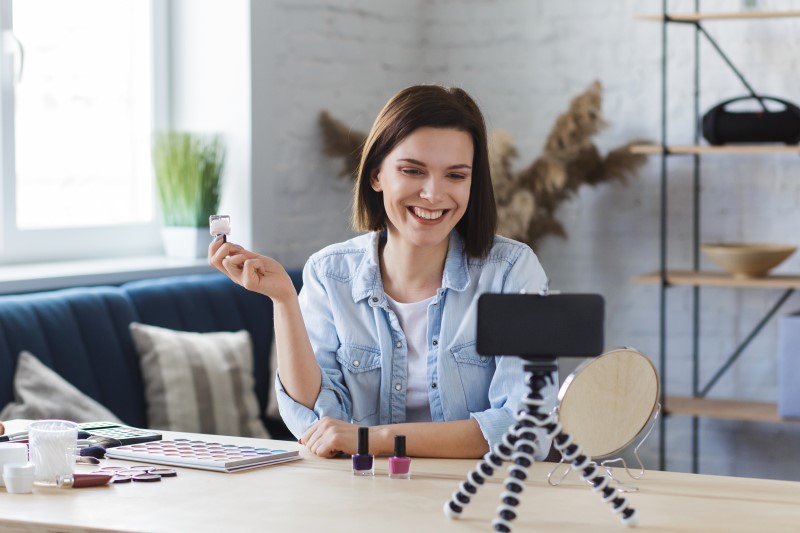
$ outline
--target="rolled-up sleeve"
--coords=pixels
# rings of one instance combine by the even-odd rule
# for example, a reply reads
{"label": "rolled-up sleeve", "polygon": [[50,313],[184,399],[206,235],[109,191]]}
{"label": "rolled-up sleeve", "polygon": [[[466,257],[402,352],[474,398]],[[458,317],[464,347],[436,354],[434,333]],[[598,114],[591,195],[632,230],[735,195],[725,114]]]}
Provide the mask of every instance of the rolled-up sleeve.
{"label": "rolled-up sleeve", "polygon": [[303,285],[299,297],[302,314],[315,356],[322,373],[321,388],[313,410],[297,402],[287,394],[281,382],[279,372],[276,371],[275,385],[280,414],[284,422],[295,437],[300,438],[310,426],[317,422],[321,417],[326,416],[349,422],[351,419],[352,405],[349,391],[344,383],[341,368],[336,358],[336,351],[339,345],[338,337],[326,290],[315,270],[312,258],[304,267],[303,276]]}
{"label": "rolled-up sleeve", "polygon": [[[489,400],[491,408],[485,411],[470,414],[477,421],[484,436],[491,447],[501,442],[504,434],[515,425],[517,412],[525,407],[521,399],[528,394],[524,369],[525,361],[519,357],[513,356],[496,357],[496,369],[489,388]],[[547,277],[537,257],[529,247],[524,246],[511,267],[503,285],[503,293],[538,293],[547,290],[548,282]],[[554,372],[551,376],[550,384],[541,391],[546,403],[541,409],[549,413],[555,408],[558,388],[558,372]],[[537,452],[534,459],[541,460],[547,456],[552,440],[547,438],[545,429],[534,428],[537,438]]]}
{"label": "rolled-up sleeve", "polygon": [[[518,357],[508,356],[496,357],[496,370],[489,389],[489,399],[491,408],[482,412],[471,413],[471,417],[477,421],[484,436],[491,448],[502,441],[504,434],[516,424],[515,414],[525,407],[522,403],[522,398],[528,394],[524,372],[524,365],[525,361]],[[557,372],[552,374],[552,383],[543,389],[542,394],[546,401],[546,405],[541,408],[547,412],[555,409],[558,378]],[[541,460],[547,456],[551,445],[551,440],[547,438],[545,429],[534,428],[537,438],[537,452],[534,459]]]}

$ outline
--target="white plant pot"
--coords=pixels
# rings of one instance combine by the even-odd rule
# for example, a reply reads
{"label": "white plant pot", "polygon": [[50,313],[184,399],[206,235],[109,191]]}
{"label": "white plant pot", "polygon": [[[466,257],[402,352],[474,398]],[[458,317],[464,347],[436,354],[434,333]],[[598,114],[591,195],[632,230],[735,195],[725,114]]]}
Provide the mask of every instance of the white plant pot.
{"label": "white plant pot", "polygon": [[162,237],[165,253],[167,257],[176,258],[199,258],[206,257],[209,243],[211,242],[211,237],[207,228],[181,227],[166,226],[162,228]]}

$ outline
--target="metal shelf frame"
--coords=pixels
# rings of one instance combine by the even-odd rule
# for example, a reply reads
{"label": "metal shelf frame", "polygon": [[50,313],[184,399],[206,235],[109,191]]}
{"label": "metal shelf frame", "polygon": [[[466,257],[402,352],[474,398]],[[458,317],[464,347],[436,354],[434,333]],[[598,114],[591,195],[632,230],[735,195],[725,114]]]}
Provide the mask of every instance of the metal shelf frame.
{"label": "metal shelf frame", "polygon": [[[694,25],[694,53],[693,108],[695,124],[693,141],[695,148],[701,144],[701,127],[699,103],[700,91],[700,45],[701,37],[705,38],[737,76],[752,97],[759,101],[766,111],[765,103],[703,26],[701,21],[707,18],[700,13],[700,1],[694,0],[695,16],[671,17],[668,11],[668,0],[662,0],[661,31],[662,60],[661,65],[661,147],[653,147],[660,156],[660,232],[659,262],[660,266],[659,315],[659,367],[662,383],[666,385],[667,369],[667,289],[671,286],[667,267],[668,213],[668,191],[667,184],[669,156],[682,154],[671,150],[667,143],[668,122],[667,117],[668,45],[668,26],[672,23]],[[742,354],[750,343],[782,306],[793,292],[795,288],[788,287],[774,305],[705,384],[700,386],[700,316],[701,292],[699,283],[692,287],[692,339],[691,343],[692,369],[692,397],[696,399],[705,398],[716,383]],[[700,220],[701,170],[700,159],[702,150],[689,150],[682,153],[692,156],[692,268],[696,273],[700,270],[700,241],[701,227]],[[691,436],[692,471],[697,473],[699,469],[699,417],[695,414],[692,418]],[[668,416],[661,416],[659,424],[659,468],[666,471],[666,433]],[[661,404],[667,406],[666,386],[661,386]]]}

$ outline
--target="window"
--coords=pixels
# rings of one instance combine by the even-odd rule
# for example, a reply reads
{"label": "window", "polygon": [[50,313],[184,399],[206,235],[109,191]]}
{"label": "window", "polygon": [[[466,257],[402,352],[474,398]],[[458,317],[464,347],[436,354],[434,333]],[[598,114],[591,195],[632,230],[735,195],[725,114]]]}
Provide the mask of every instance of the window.
{"label": "window", "polygon": [[164,106],[161,60],[153,53],[165,39],[158,30],[160,13],[154,11],[161,2],[133,0],[0,0],[0,22],[3,32],[0,61],[2,140],[2,262],[126,255],[156,252],[161,248],[155,218],[155,195],[150,154],[151,134]]}

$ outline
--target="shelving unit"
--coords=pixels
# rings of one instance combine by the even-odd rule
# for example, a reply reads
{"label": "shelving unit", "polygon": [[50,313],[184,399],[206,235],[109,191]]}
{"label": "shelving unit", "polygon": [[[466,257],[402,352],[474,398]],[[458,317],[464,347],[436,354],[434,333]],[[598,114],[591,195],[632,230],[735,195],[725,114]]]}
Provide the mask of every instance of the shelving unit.
{"label": "shelving unit", "polygon": [[[737,76],[752,96],[756,96],[755,92],[703,26],[702,22],[711,20],[758,19],[800,17],[800,11],[706,13],[699,11],[699,0],[695,1],[695,13],[673,14],[668,12],[666,0],[662,0],[662,14],[636,16],[637,20],[659,21],[662,27],[661,144],[638,145],[631,148],[632,153],[660,156],[660,271],[635,277],[633,283],[659,283],[659,366],[662,383],[666,383],[667,359],[667,346],[666,301],[668,289],[673,286],[690,286],[692,291],[692,396],[668,396],[663,385],[661,399],[665,415],[686,415],[692,417],[692,471],[698,472],[699,428],[699,417],[746,421],[771,422],[787,422],[800,420],[780,418],[774,403],[733,400],[711,399],[707,397],[709,391],[742,354],[749,344],[777,312],[796,289],[800,289],[800,275],[777,275],[754,279],[740,279],[727,274],[700,271],[700,194],[701,186],[700,157],[706,155],[730,156],[736,154],[800,154],[800,146],[770,145],[765,144],[710,146],[701,144],[699,97],[700,89],[699,46],[701,36],[705,37]],[[723,287],[743,289],[782,289],[783,293],[772,307],[708,381],[701,386],[699,369],[700,309],[700,287]],[[668,54],[667,27],[675,23],[694,26],[694,139],[690,145],[671,146],[667,144],[667,60]],[[668,270],[667,265],[668,206],[667,197],[668,160],[669,156],[689,156],[693,158],[693,203],[692,270]],[[659,469],[666,469],[666,416],[660,418],[659,453]]]}
{"label": "shelving unit", "polygon": [[658,272],[641,275],[633,278],[633,283],[661,283],[665,281],[669,285],[729,287],[742,288],[785,289],[800,289],[800,275],[775,275],[759,278],[737,278],[725,273],[693,271],[670,270],[666,272],[666,277],[662,279],[662,273]]}
{"label": "shelving unit", "polygon": [[758,11],[703,13],[699,12],[695,13],[687,13],[679,14],[667,13],[656,15],[640,15],[635,17],[635,20],[650,21],[697,22],[707,20],[757,19],[776,18],[785,18],[800,17],[800,11],[789,10],[785,11]]}
{"label": "shelving unit", "polygon": [[630,149],[633,154],[656,155],[664,153],[677,155],[710,154],[763,154],[800,153],[800,146],[772,145],[731,145],[713,146],[703,145],[669,146],[663,147],[659,145],[634,145]]}
{"label": "shelving unit", "polygon": [[763,402],[715,399],[674,396],[666,396],[665,410],[673,415],[682,415],[742,421],[763,422],[800,422],[800,419],[791,419],[783,418],[778,415],[776,404]]}

